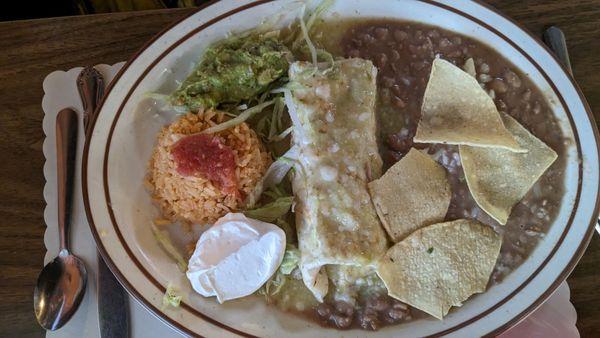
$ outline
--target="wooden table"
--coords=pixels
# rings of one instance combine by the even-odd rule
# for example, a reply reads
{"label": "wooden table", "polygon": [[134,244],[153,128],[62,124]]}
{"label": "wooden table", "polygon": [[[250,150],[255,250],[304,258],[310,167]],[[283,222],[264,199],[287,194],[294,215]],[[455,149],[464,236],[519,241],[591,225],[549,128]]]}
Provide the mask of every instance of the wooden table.
{"label": "wooden table", "polygon": [[[0,23],[0,337],[38,337],[44,335],[33,317],[32,294],[36,278],[42,266],[45,250],[43,242],[45,227],[43,219],[44,201],[42,193],[44,185],[42,143],[43,139],[41,99],[43,95],[42,79],[53,70],[66,70],[76,66],[104,63],[110,64],[127,59],[150,38],[170,23],[192,11],[178,9],[36,20]],[[553,24],[560,26],[567,35],[575,76],[587,97],[592,108],[600,115],[600,0],[543,1],[539,0],[490,0],[491,4],[518,21],[535,34],[540,36],[544,27]],[[569,279],[571,298],[579,315],[578,326],[583,338],[600,332],[600,237],[595,235],[585,255]]]}

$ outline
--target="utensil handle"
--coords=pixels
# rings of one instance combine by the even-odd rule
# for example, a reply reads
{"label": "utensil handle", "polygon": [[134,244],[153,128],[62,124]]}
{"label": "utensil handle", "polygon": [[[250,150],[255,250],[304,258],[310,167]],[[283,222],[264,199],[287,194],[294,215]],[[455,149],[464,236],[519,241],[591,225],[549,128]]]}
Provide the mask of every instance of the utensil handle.
{"label": "utensil handle", "polygon": [[77,148],[77,130],[78,126],[77,115],[72,109],[66,108],[59,112],[56,119],[57,180],[58,200],[58,225],[60,244],[60,254],[64,250],[68,250],[68,241],[71,218],[72,205],[74,185],[75,161]]}
{"label": "utensil handle", "polygon": [[543,37],[544,41],[555,54],[572,75],[572,69],[568,52],[565,36],[561,29],[555,26],[551,26],[544,32]]}
{"label": "utensil handle", "polygon": [[125,337],[130,337],[129,312],[129,306],[128,297],[120,283],[116,279],[100,255],[97,255],[98,268],[97,281],[98,288],[97,289],[98,314],[100,333],[100,338]]}
{"label": "utensil handle", "polygon": [[104,80],[101,74],[94,67],[86,66],[79,74],[76,82],[79,94],[82,101],[84,111],[83,114],[83,122],[86,135],[88,130],[90,123],[95,117],[95,110],[104,95]]}
{"label": "utensil handle", "polygon": [[[565,36],[561,29],[555,26],[550,26],[543,34],[543,39],[546,44],[554,53],[559,59],[567,69],[572,76],[572,69],[568,52]],[[599,217],[595,226],[595,229],[598,234],[600,234],[600,217]]]}

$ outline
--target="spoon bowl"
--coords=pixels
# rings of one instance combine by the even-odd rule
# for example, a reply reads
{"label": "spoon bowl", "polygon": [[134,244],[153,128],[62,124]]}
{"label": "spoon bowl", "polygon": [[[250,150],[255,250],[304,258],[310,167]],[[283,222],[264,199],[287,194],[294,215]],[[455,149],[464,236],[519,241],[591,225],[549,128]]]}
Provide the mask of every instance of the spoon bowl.
{"label": "spoon bowl", "polygon": [[60,328],[72,317],[81,302],[85,293],[87,277],[87,272],[83,261],[66,250],[62,250],[57,257],[46,265],[39,275],[34,293],[34,307],[35,315],[39,324],[44,328],[52,331]]}

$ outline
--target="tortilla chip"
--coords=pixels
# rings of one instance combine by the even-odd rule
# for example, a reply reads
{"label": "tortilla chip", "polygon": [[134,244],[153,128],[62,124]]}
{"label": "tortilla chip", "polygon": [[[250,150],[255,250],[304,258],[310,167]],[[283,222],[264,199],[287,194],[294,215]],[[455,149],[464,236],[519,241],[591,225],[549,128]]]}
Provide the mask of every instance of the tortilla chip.
{"label": "tortilla chip", "polygon": [[519,152],[523,152],[516,141],[504,126],[494,103],[487,93],[483,90],[475,78],[449,62],[438,58],[434,60],[428,84],[426,88],[421,109],[422,115],[413,141],[423,143],[459,144],[483,147],[498,147]]}
{"label": "tortilla chip", "polygon": [[459,147],[460,156],[467,183],[473,197],[479,206],[492,217],[502,224],[506,224],[507,220],[514,205],[520,201],[542,175],[558,157],[554,151],[528,131],[509,115],[502,113],[501,115],[505,125],[514,136],[521,147],[527,150],[527,153],[517,153],[497,148],[487,148],[464,146]]}
{"label": "tortilla chip", "polygon": [[435,224],[416,231],[408,237],[395,245],[380,259],[377,269],[377,273],[387,287],[388,295],[442,320],[452,306],[461,306],[463,302],[473,294],[484,292],[500,251],[502,239],[492,228],[473,220],[460,219],[455,221]]}
{"label": "tortilla chip", "polygon": [[451,188],[446,176],[446,170],[428,156],[413,148],[400,161],[395,164],[379,179],[368,183],[369,190],[378,215],[386,230],[394,242],[399,241],[421,227],[443,221],[451,201]]}

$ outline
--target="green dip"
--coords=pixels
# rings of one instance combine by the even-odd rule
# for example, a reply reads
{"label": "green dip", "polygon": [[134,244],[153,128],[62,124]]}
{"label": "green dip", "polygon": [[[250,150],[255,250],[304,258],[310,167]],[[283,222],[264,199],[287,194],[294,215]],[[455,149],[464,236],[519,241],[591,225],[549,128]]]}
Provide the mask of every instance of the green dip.
{"label": "green dip", "polygon": [[191,110],[215,107],[221,103],[236,103],[250,99],[267,90],[268,85],[287,73],[291,53],[277,38],[255,35],[238,38],[233,38],[207,50],[201,62],[190,76],[184,81],[180,87],[172,96],[173,105],[187,106]]}

